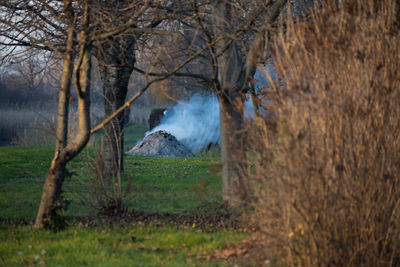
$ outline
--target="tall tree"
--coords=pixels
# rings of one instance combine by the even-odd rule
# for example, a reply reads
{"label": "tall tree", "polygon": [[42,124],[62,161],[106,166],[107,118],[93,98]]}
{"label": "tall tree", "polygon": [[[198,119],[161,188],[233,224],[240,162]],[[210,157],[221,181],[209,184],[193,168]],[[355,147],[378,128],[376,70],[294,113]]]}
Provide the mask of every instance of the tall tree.
{"label": "tall tree", "polygon": [[[60,1],[10,1],[0,3],[0,34],[2,38],[2,44],[6,52],[3,60],[17,53],[21,58],[31,51],[48,51],[59,54],[63,57],[64,62],[59,93],[59,105],[58,110],[55,153],[44,186],[35,226],[42,227],[44,222],[58,207],[67,163],[80,152],[89,140],[90,128],[90,118],[89,114],[90,102],[89,88],[90,84],[90,65],[91,45],[88,39],[90,19],[89,10],[90,1],[75,2],[66,0]],[[75,85],[78,97],[79,130],[72,142],[67,143],[68,123],[68,104],[72,77],[75,73]],[[75,51],[78,56],[78,62],[74,68]],[[77,33],[80,28],[79,39]]]}
{"label": "tall tree", "polygon": [[[247,169],[246,151],[244,146],[246,134],[244,124],[244,102],[249,83],[253,77],[258,63],[262,55],[267,30],[277,19],[282,9],[286,2],[285,0],[268,1],[264,4],[263,9],[257,10],[252,14],[248,16],[247,23],[240,29],[232,28],[234,18],[232,17],[234,5],[234,1],[224,0],[213,0],[212,5],[213,10],[212,13],[213,31],[215,36],[227,36],[215,45],[212,55],[213,69],[214,76],[213,79],[214,86],[217,93],[220,105],[220,125],[221,147],[222,169],[222,192],[224,199],[228,201],[230,205],[235,206],[239,205],[249,197],[249,193],[247,183],[245,180],[247,176],[245,172]],[[235,34],[240,33],[240,31],[248,31],[250,26],[254,23],[259,16],[264,17],[263,28],[259,31],[244,53],[239,48]],[[262,16],[264,11],[266,16]]]}
{"label": "tall tree", "polygon": [[[135,53],[134,49],[135,43],[135,39],[130,36],[121,39],[120,37],[114,39],[111,46],[103,47],[106,52],[99,60],[100,64],[99,68],[101,76],[103,88],[105,116],[107,117],[112,114],[125,103],[129,81],[135,62]],[[104,127],[104,141],[103,154],[105,175],[110,176],[117,176],[123,171],[124,123],[124,114],[122,111],[117,117]],[[121,58],[120,54],[126,54]]]}
{"label": "tall tree", "polygon": [[[68,109],[68,102],[67,97],[69,93],[70,83],[72,74],[73,58],[71,55],[72,51],[72,44],[74,43],[73,24],[68,25],[68,31],[67,48],[64,59],[64,64],[62,80],[59,95],[59,104],[56,151],[50,167],[48,176],[44,184],[42,196],[37,216],[34,227],[41,228],[49,217],[51,218],[58,209],[62,186],[65,174],[65,167],[68,162],[78,154],[86,145],[90,137],[90,109],[91,55],[92,45],[89,36],[90,15],[89,11],[90,1],[85,1],[82,6],[83,12],[80,25],[82,26],[79,35],[79,54],[76,65],[74,69],[75,79],[75,84],[78,100],[78,112],[79,116],[78,121],[79,128],[75,137],[70,143],[66,144],[66,132]],[[72,9],[72,4],[68,1],[64,1],[64,10],[70,21],[75,15]]]}
{"label": "tall tree", "polygon": [[[16,53],[22,55],[24,51],[35,50],[51,51],[62,56],[64,60],[60,89],[55,152],[44,187],[40,205],[35,223],[36,227],[42,228],[47,218],[51,218],[60,205],[60,196],[67,163],[77,155],[86,145],[91,135],[90,120],[90,111],[91,57],[94,41],[100,41],[120,35],[134,24],[133,19],[128,20],[123,24],[116,26],[108,25],[107,29],[98,26],[104,22],[94,19],[91,10],[99,9],[99,5],[94,0],[76,1],[65,0],[61,1],[52,0],[22,1],[14,1],[10,0],[0,3],[0,32],[2,44],[6,51],[3,61]],[[75,78],[75,84],[78,100],[78,131],[76,135],[71,141],[67,141],[68,125],[68,110],[70,89],[73,73]]]}
{"label": "tall tree", "polygon": [[[220,125],[222,168],[222,192],[224,199],[228,201],[230,205],[235,206],[243,202],[249,195],[246,180],[246,163],[244,115],[244,100],[258,63],[262,55],[264,48],[265,37],[271,27],[277,20],[286,0],[267,1],[227,0],[215,0],[211,1],[192,1],[191,6],[192,16],[177,20],[180,24],[176,31],[179,36],[180,43],[170,48],[164,49],[167,54],[166,59],[171,54],[180,56],[185,53],[184,58],[203,48],[203,53],[198,61],[187,66],[186,71],[180,75],[203,80],[208,87],[212,87],[217,94],[220,105]],[[168,64],[162,63],[161,65],[167,69]],[[172,64],[180,64],[178,60]]]}
{"label": "tall tree", "polygon": [[[148,1],[136,1],[128,0],[124,1],[116,0],[111,1],[101,1],[100,6],[102,11],[100,14],[102,22],[101,27],[105,27],[104,23],[115,26],[126,24],[128,20],[131,25],[124,34],[115,35],[96,43],[96,56],[98,60],[103,88],[105,116],[108,117],[121,107],[125,102],[130,78],[136,62],[136,45],[137,41],[145,32],[149,32],[165,19],[159,13],[157,17],[153,16],[163,7],[160,5],[155,6],[156,1],[152,3]],[[104,133],[105,131],[103,152],[104,168],[105,175],[112,176],[120,175],[123,169],[124,141],[124,114],[120,113],[117,117],[104,127]]]}
{"label": "tall tree", "polygon": [[[105,48],[106,52],[111,47],[119,53],[129,52],[134,42],[127,36],[138,33],[148,33],[146,29],[139,29],[135,26],[138,22],[138,18],[150,7],[150,0],[142,2],[132,1],[126,8],[134,8],[135,12],[126,14],[126,18],[115,24],[108,20],[102,20],[101,16],[95,19],[94,11],[107,13],[101,1],[89,0],[72,1],[68,0],[34,0],[30,1],[18,0],[8,0],[0,3],[0,44],[6,48],[0,62],[4,62],[11,56],[18,54],[23,56],[22,52],[32,50],[48,51],[56,53],[63,57],[64,63],[59,94],[59,103],[57,127],[57,140],[55,152],[44,187],[35,226],[39,228],[43,227],[47,219],[51,219],[59,207],[61,192],[67,164],[85,147],[91,135],[118,117],[120,113],[137,99],[154,83],[170,77],[203,52],[202,50],[189,57],[181,64],[169,72],[149,81],[131,98],[111,114],[101,123],[92,129],[90,127],[90,109],[91,57],[93,49]],[[68,105],[70,85],[74,73],[74,81],[78,97],[78,131],[76,135],[71,141],[67,140],[68,126]],[[110,46],[104,45],[111,40],[117,40],[117,45],[128,44],[117,50],[114,43]],[[133,65],[130,65],[127,71],[124,66],[124,61],[122,60],[116,64],[127,73]],[[109,57],[110,62],[114,62],[115,58]],[[133,59],[127,60],[134,64],[134,54]],[[111,71],[110,77],[115,74]],[[124,74],[124,78],[129,76]]]}
{"label": "tall tree", "polygon": [[[134,35],[131,34],[127,35],[111,37],[98,44],[96,55],[99,63],[100,76],[102,81],[104,104],[104,111],[106,118],[112,114],[125,103],[130,76],[134,65],[136,61],[135,56],[135,49],[136,39]],[[112,177],[120,175],[123,169],[124,115],[122,111],[117,117],[104,127],[103,155],[105,175]],[[135,9],[140,8],[140,5],[134,5],[125,1],[102,1],[103,19],[113,23],[125,23],[127,22],[119,19],[129,20],[128,14],[134,13]]]}

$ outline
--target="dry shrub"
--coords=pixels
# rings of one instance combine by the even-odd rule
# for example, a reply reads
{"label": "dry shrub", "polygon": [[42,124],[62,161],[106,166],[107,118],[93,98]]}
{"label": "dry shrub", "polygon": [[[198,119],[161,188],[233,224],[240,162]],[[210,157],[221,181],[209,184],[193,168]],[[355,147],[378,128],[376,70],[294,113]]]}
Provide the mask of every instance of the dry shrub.
{"label": "dry shrub", "polygon": [[[69,187],[68,190],[78,198],[82,204],[88,205],[95,214],[110,216],[120,215],[126,211],[123,205],[123,199],[129,192],[131,187],[132,177],[129,175],[123,175],[120,171],[114,176],[106,175],[103,154],[102,140],[98,139],[86,153],[80,156],[82,162],[84,162],[83,167],[80,168],[72,172],[80,185],[77,187]],[[123,182],[124,179],[127,183]]]}
{"label": "dry shrub", "polygon": [[329,1],[314,11],[311,21],[304,23],[289,21],[285,33],[280,35],[274,49],[275,69],[280,79],[271,87],[275,97],[268,102],[275,118],[275,124],[269,124],[264,121],[253,126],[254,143],[257,153],[256,167],[253,172],[254,191],[257,198],[253,220],[258,226],[258,233],[265,245],[264,253],[277,264],[304,266],[400,266],[400,222],[399,217],[400,177],[400,47],[398,17],[398,7],[395,1],[361,1]]}

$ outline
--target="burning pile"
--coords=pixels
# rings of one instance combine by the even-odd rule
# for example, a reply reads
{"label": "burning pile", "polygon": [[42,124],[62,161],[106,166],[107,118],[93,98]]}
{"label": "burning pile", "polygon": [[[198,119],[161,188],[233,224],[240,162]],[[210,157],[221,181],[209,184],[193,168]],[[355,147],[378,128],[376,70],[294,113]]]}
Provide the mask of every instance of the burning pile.
{"label": "burning pile", "polygon": [[126,153],[132,155],[146,156],[169,157],[190,157],[194,156],[192,152],[184,145],[180,142],[172,135],[165,131],[157,131],[145,137],[142,141]]}

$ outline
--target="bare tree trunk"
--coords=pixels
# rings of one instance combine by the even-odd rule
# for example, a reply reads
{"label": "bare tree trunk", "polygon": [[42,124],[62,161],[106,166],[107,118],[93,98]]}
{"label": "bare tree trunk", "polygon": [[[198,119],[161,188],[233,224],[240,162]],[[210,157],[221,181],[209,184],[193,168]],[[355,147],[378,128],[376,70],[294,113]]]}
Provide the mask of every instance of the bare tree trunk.
{"label": "bare tree trunk", "polygon": [[56,135],[56,151],[59,151],[64,148],[67,144],[68,127],[69,103],[71,83],[72,79],[73,67],[73,61],[74,57],[73,52],[73,43],[75,39],[74,29],[71,25],[68,30],[67,43],[66,51],[64,60],[63,69],[60,87],[59,94],[58,113],[58,117]]}
{"label": "bare tree trunk", "polygon": [[[96,55],[99,62],[101,77],[103,85],[105,116],[109,117],[116,111],[125,104],[125,102],[130,76],[134,68],[136,62],[135,51],[136,40],[149,29],[156,27],[165,19],[162,18],[152,17],[148,22],[146,18],[150,13],[144,17],[140,16],[146,13],[150,6],[151,1],[146,1],[136,9],[136,13],[132,13],[132,9],[127,9],[126,6],[133,6],[125,1],[113,0],[107,1],[100,1],[98,4],[108,11],[108,15],[112,17],[122,17],[129,18],[129,21],[116,21],[123,24],[127,22],[133,23],[128,28],[135,30],[143,30],[143,32],[129,34],[115,35],[105,40],[103,39],[99,45]],[[124,113],[120,113],[104,127],[105,134],[103,144],[104,175],[116,177],[120,175],[123,170],[124,142]]]}
{"label": "bare tree trunk", "polygon": [[220,113],[221,158],[222,162],[222,190],[223,198],[232,206],[238,206],[248,199],[248,188],[246,180],[246,174],[243,170],[247,170],[246,154],[245,150],[246,136],[246,132],[244,131],[243,112],[243,100],[240,94],[236,94],[236,96],[227,97],[223,95],[219,95]]}
{"label": "bare tree trunk", "polygon": [[[64,172],[66,164],[80,152],[85,146],[89,140],[90,134],[90,94],[91,44],[88,43],[86,30],[82,30],[80,37],[80,55],[77,66],[75,68],[75,82],[78,98],[78,112],[79,116],[78,123],[79,127],[78,132],[72,142],[66,145],[64,137],[66,130],[66,120],[64,116],[68,116],[63,112],[68,108],[64,106],[69,103],[65,100],[68,90],[66,86],[71,84],[66,79],[71,79],[71,66],[73,63],[72,57],[66,56],[64,60],[63,81],[60,96],[62,102],[60,104],[62,111],[58,117],[58,129],[57,134],[63,135],[57,141],[58,150],[57,148],[51,164],[47,178],[44,185],[41,201],[35,223],[35,228],[42,228],[46,219],[52,217],[54,212],[59,208],[61,191],[65,173]],[[84,25],[88,25],[88,3],[85,6],[85,14],[83,19]]]}
{"label": "bare tree trunk", "polygon": [[[101,68],[101,75],[103,83],[104,102],[105,114],[106,118],[112,114],[125,103],[130,76],[132,69],[126,66],[120,67],[115,64],[107,64],[107,68]],[[122,111],[117,117],[104,127],[105,136],[104,137],[104,148],[103,153],[104,167],[104,171],[106,175],[115,177],[123,171],[124,125],[124,114]]]}
{"label": "bare tree trunk", "polygon": [[[221,126],[220,129],[221,143],[222,169],[222,191],[224,199],[232,206],[237,206],[247,201],[249,196],[248,184],[246,180],[248,176],[247,171],[247,165],[245,141],[246,130],[244,124],[244,98],[249,80],[254,75],[259,58],[264,47],[264,33],[257,35],[246,54],[246,59],[243,60],[235,41],[226,37],[215,46],[214,57],[215,64],[214,71],[217,77],[214,81],[219,98]],[[234,31],[230,28],[232,21],[232,7],[233,1],[225,0],[212,0],[213,12],[213,27],[215,36],[233,35]],[[276,21],[283,6],[287,2],[284,0],[278,0],[269,5],[265,23],[268,25]]]}
{"label": "bare tree trunk", "polygon": [[[244,202],[248,196],[247,187],[245,180],[247,176],[243,170],[247,170],[246,163],[246,155],[244,151],[244,139],[243,104],[242,93],[245,84],[244,82],[245,76],[243,70],[244,65],[238,53],[238,50],[234,42],[230,44],[229,39],[224,39],[216,45],[215,54],[219,56],[216,59],[217,67],[217,77],[216,86],[220,107],[220,128],[222,167],[222,190],[223,198],[232,206],[237,206]],[[231,7],[229,1],[219,0],[215,0],[213,4],[214,13],[213,11],[214,32],[215,36],[221,36],[230,32],[229,26],[231,19]]]}
{"label": "bare tree trunk", "polygon": [[56,164],[56,162],[59,157],[60,152],[64,149],[67,144],[68,127],[69,99],[73,68],[73,53],[74,31],[73,27],[71,25],[68,30],[67,45],[67,50],[64,59],[63,69],[59,93],[58,114],[57,122],[55,155],[54,155],[47,179],[46,180],[43,189],[42,197],[35,224],[35,227],[39,228],[43,226],[43,219],[50,213],[51,207],[60,198],[62,185],[65,174],[65,163]]}
{"label": "bare tree trunk", "polygon": [[[109,117],[125,103],[130,77],[136,60],[134,47],[136,41],[134,36],[124,36],[110,39],[108,42],[103,43],[101,48],[98,52],[99,67],[103,86],[105,116]],[[104,174],[111,177],[116,177],[123,171],[124,139],[124,113],[122,112],[108,124],[104,128],[105,133],[103,145]]]}

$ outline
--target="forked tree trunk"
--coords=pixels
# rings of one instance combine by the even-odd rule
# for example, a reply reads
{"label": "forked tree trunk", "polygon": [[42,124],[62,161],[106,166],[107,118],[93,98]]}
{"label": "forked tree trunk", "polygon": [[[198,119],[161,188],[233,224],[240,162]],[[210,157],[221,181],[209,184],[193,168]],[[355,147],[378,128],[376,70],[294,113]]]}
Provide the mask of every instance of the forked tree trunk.
{"label": "forked tree trunk", "polygon": [[[78,132],[74,139],[70,143],[66,145],[67,119],[64,117],[69,115],[64,113],[67,108],[68,103],[66,99],[69,86],[72,74],[73,59],[71,55],[71,49],[64,60],[63,74],[62,79],[62,85],[60,89],[60,104],[59,108],[61,111],[58,115],[58,122],[57,137],[57,148],[49,170],[48,176],[45,182],[38,212],[35,223],[35,228],[42,228],[46,219],[52,217],[55,211],[59,208],[61,191],[65,173],[65,165],[78,154],[84,148],[88,141],[90,136],[90,92],[91,46],[87,40],[87,33],[83,30],[80,36],[80,56],[78,64],[75,68],[75,82],[78,98]],[[83,25],[88,25],[88,6],[86,3],[85,10],[85,14],[83,20]],[[73,41],[73,36],[69,31],[67,44],[71,48]]]}

